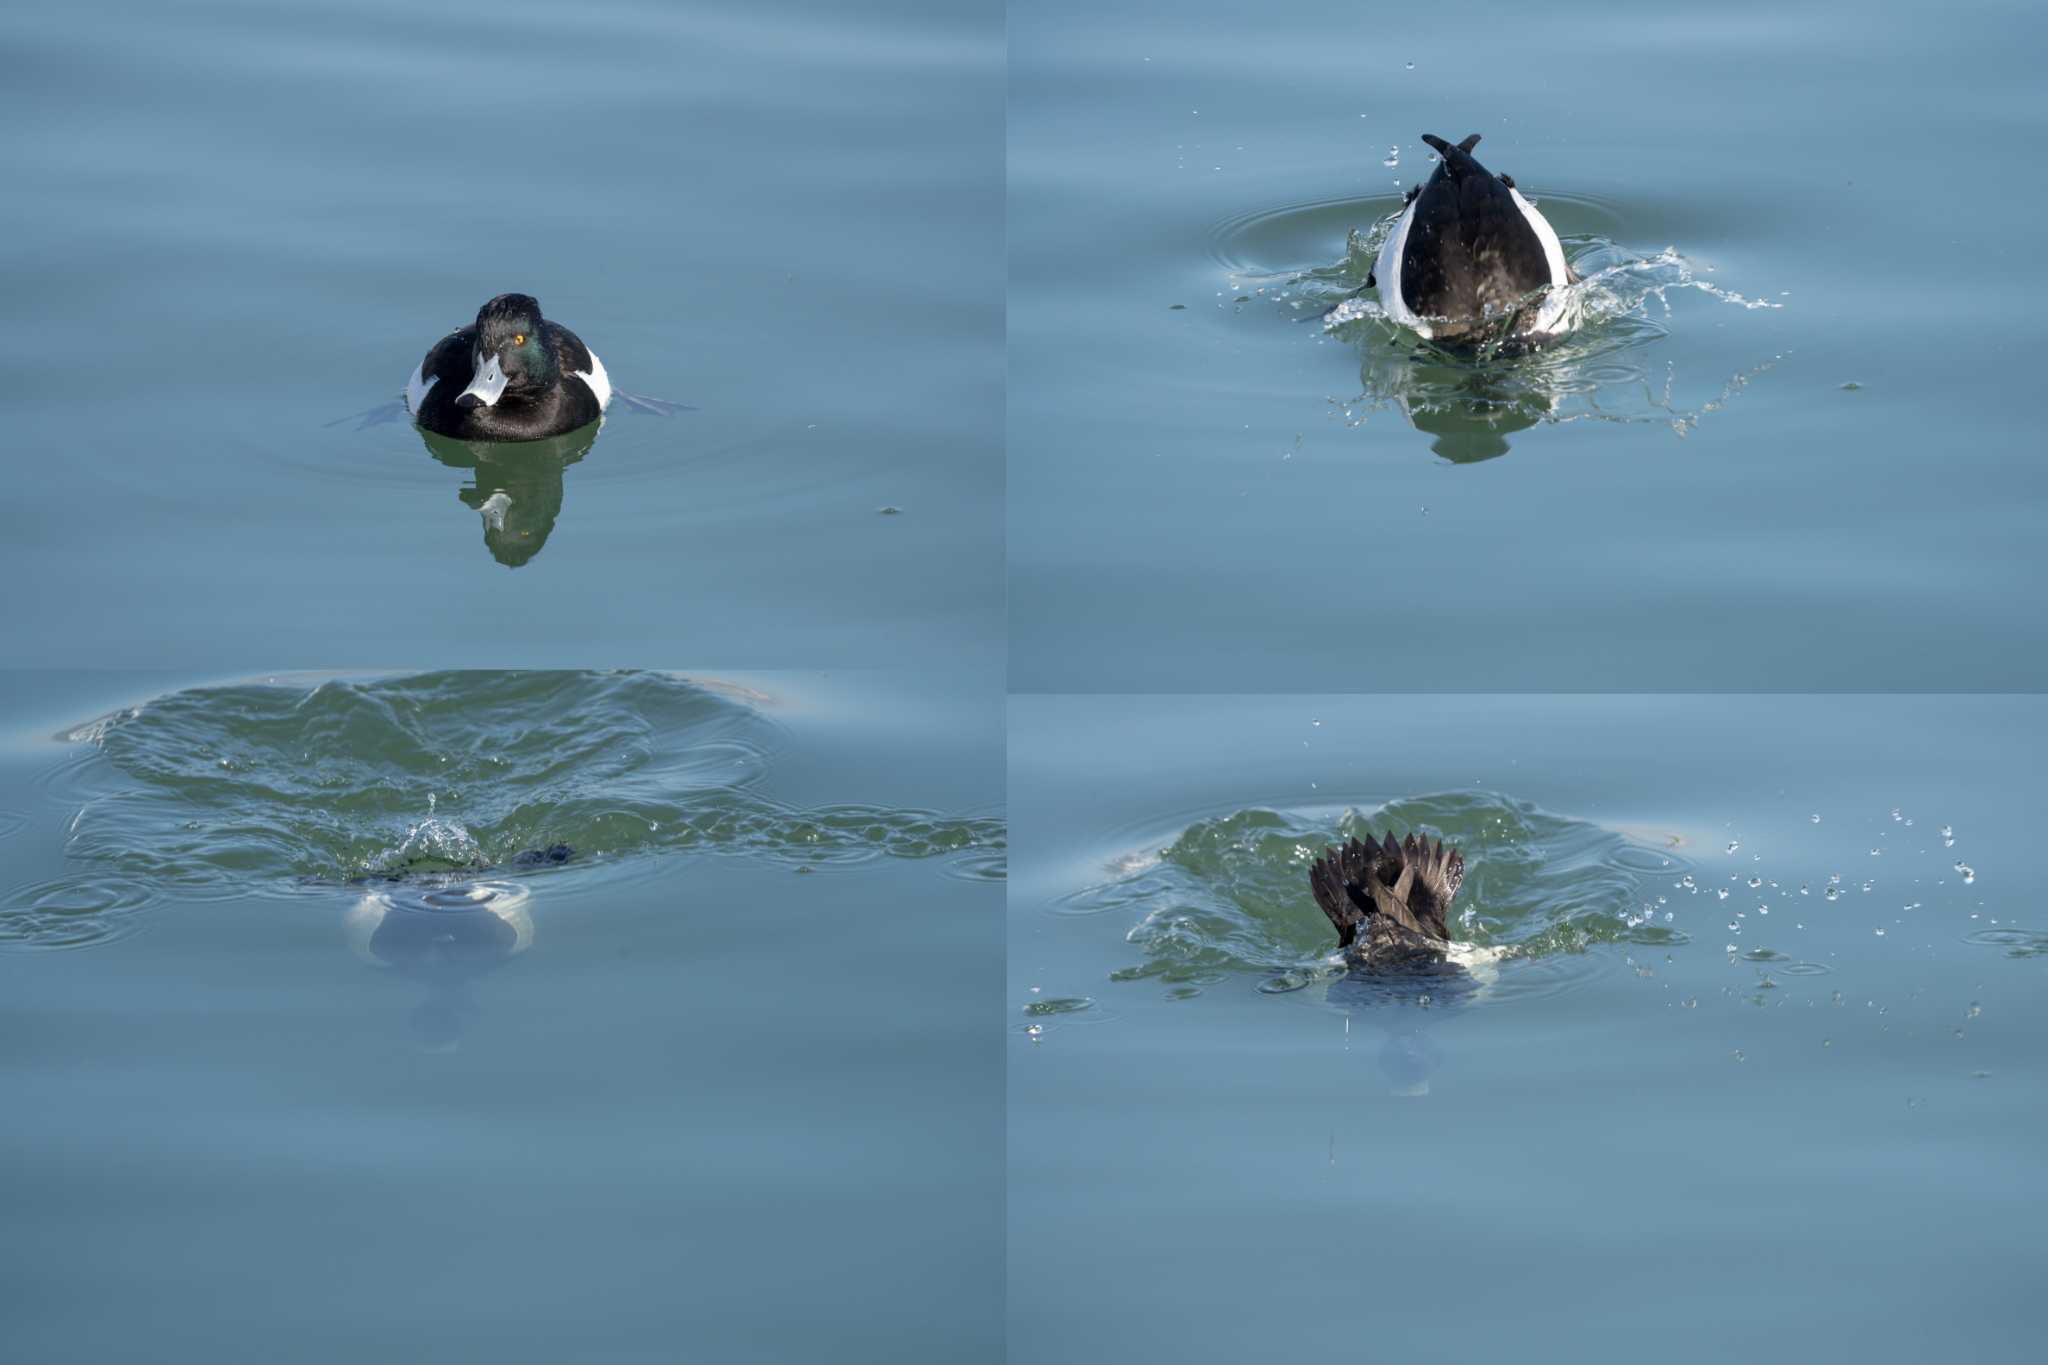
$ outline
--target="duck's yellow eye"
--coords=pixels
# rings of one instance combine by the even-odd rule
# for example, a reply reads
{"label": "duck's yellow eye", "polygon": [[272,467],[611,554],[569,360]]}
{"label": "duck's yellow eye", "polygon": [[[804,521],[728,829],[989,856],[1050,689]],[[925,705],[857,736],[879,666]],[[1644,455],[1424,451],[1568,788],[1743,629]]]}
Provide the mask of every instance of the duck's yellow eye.
{"label": "duck's yellow eye", "polygon": [[525,334],[521,333],[514,336],[514,345],[517,346],[523,345],[526,339]]}

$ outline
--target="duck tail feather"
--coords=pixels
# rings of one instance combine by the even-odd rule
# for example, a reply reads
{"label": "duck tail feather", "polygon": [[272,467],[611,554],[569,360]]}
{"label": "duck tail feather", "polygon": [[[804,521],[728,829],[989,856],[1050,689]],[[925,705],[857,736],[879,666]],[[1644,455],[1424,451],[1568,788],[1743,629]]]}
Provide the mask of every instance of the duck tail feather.
{"label": "duck tail feather", "polygon": [[1310,867],[1310,886],[1315,899],[1338,934],[1340,949],[1352,946],[1366,917],[1348,892],[1346,868],[1359,844],[1354,838],[1348,845],[1341,848],[1326,848],[1323,856],[1315,861]]}

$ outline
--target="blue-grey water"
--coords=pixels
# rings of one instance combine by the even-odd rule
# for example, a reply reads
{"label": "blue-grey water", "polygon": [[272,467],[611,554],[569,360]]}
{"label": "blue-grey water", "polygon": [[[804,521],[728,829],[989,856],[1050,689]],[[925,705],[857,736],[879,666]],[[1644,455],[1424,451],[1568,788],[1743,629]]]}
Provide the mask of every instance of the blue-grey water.
{"label": "blue-grey water", "polygon": [[[2048,33],[2040,8],[2013,4],[1365,7],[1321,2],[1255,10],[1208,0],[1039,0],[1010,9],[1008,533],[1013,684],[1023,690],[2024,689],[2039,685],[2048,645],[2033,589],[2048,566],[2038,529],[2048,491],[2028,394],[2041,342],[2043,184],[2013,157],[2045,132],[2035,57]],[[1348,232],[1368,233],[1431,168],[1420,134],[1483,134],[1479,159],[1514,178],[1551,216],[1583,272],[1617,270],[1614,311],[1561,353],[1522,364],[1456,365],[1368,325],[1327,334],[1319,316],[1365,275],[1345,268]]]}
{"label": "blue-grey water", "polygon": [[[1223,1361],[1271,1356],[1461,1361],[1524,1356],[1616,1360],[2030,1358],[2044,1177],[2036,1138],[2048,1116],[2041,1046],[2048,930],[2029,863],[2048,713],[2038,697],[1016,697],[1010,711],[1009,1319],[1013,1359]],[[1420,991],[1348,978],[1327,963],[1336,941],[1306,890],[1306,859],[1339,832],[1419,827],[1465,848],[1469,872],[1452,917],[1460,938],[1507,953],[1464,984]]]}
{"label": "blue-grey water", "polygon": [[[228,679],[53,672],[0,674],[0,1147],[6,1359],[39,1362],[298,1360],[988,1360],[1001,1350],[1002,1060],[990,1008],[1000,991],[1001,707],[901,675],[433,674]],[[518,852],[568,843],[567,862],[522,867]]]}
{"label": "blue-grey water", "polygon": [[[336,665],[608,665],[673,658],[648,640],[687,640],[689,658],[777,668],[1002,663],[1002,9],[987,3],[590,4],[91,0],[68,6],[11,6],[0,20],[1,264],[9,281],[0,338],[13,477],[0,517],[0,630],[12,665],[259,669]],[[501,291],[526,291],[599,353],[618,388],[695,407],[665,418],[615,408],[590,448],[474,452],[425,441],[402,421],[359,429],[354,417],[392,401],[429,346]]]}

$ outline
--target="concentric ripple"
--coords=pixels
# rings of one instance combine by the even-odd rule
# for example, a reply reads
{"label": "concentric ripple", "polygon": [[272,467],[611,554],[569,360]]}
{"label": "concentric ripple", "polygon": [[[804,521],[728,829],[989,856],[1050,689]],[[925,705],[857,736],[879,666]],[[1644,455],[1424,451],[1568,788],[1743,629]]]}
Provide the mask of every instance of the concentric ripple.
{"label": "concentric ripple", "polygon": [[165,889],[191,900],[397,878],[408,909],[433,910],[432,896],[474,897],[480,874],[499,868],[538,878],[560,871],[545,862],[523,867],[520,854],[565,843],[576,851],[567,868],[647,854],[690,851],[763,857],[805,869],[886,857],[960,859],[960,876],[1000,879],[1006,842],[1003,821],[866,805],[795,806],[753,791],[782,741],[780,730],[737,694],[662,673],[453,673],[379,679],[202,688],[176,693],[79,727],[68,736],[78,745],[47,788],[72,814],[65,851],[84,868],[79,881],[13,891],[0,906],[0,942],[79,943],[131,913]]}
{"label": "concentric ripple", "polygon": [[1983,929],[1969,934],[1964,941],[1975,946],[2004,948],[2008,957],[2023,959],[2048,956],[2048,933],[2016,927]]}
{"label": "concentric ripple", "polygon": [[1236,976],[1256,976],[1267,993],[1289,993],[1344,977],[1332,932],[1308,890],[1307,866],[1327,845],[1370,832],[1418,830],[1461,847],[1468,867],[1452,929],[1479,976],[1494,978],[1489,995],[1530,995],[1562,990],[1605,964],[1588,949],[1606,943],[1675,944],[1687,941],[1672,912],[1660,909],[1656,887],[1690,865],[1673,853],[1646,850],[1610,830],[1493,793],[1455,793],[1398,800],[1371,811],[1347,810],[1337,816],[1250,809],[1198,820],[1145,860],[1110,881],[1067,898],[1058,908],[1066,913],[1113,913],[1132,918],[1127,938],[1143,959],[1113,975],[1118,981],[1157,980],[1178,996]]}
{"label": "concentric ripple", "polygon": [[1675,298],[1694,293],[1749,310],[1778,308],[1778,303],[1724,289],[1672,245],[1644,255],[1616,242],[1623,216],[1615,207],[1591,198],[1552,194],[1543,198],[1543,211],[1557,228],[1569,262],[1581,280],[1567,287],[1577,296],[1586,322],[1569,336],[1533,352],[1459,351],[1437,345],[1390,321],[1366,283],[1380,248],[1404,206],[1397,195],[1323,202],[1238,217],[1218,227],[1213,253],[1230,272],[1229,287],[1241,300],[1272,302],[1290,320],[1313,322],[1331,336],[1359,346],[1361,391],[1341,408],[1354,425],[1385,409],[1399,410],[1417,429],[1437,437],[1436,452],[1461,463],[1506,453],[1505,435],[1543,423],[1590,421],[1664,423],[1682,437],[1777,361],[1774,355],[1705,385],[1681,384],[1673,361],[1658,366],[1653,348],[1673,326]]}
{"label": "concentric ripple", "polygon": [[18,887],[0,897],[0,951],[69,948],[107,942],[132,932],[137,925],[135,916],[151,904],[155,894],[147,884],[123,876],[87,873]]}

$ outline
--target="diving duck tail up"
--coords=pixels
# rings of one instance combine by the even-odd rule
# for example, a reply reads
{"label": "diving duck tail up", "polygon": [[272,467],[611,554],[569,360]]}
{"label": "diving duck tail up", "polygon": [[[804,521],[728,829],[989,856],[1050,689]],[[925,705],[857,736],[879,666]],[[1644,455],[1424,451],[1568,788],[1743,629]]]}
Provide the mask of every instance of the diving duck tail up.
{"label": "diving duck tail up", "polygon": [[1309,868],[1312,894],[1336,930],[1348,964],[1375,972],[1447,974],[1463,970],[1451,960],[1447,915],[1465,873],[1461,852],[1412,833],[1399,842],[1390,831],[1383,844],[1369,835],[1362,841],[1354,837],[1340,848],[1330,848]]}
{"label": "diving duck tail up", "polygon": [[1439,153],[1438,165],[1425,183],[1410,190],[1406,205],[1386,238],[1366,285],[1377,289],[1386,317],[1423,337],[1454,345],[1468,345],[1504,337],[1534,346],[1569,333],[1582,322],[1582,301],[1568,286],[1577,282],[1555,230],[1508,176],[1496,176],[1471,155],[1480,135],[1476,133],[1455,144],[1427,133],[1422,139]]}

